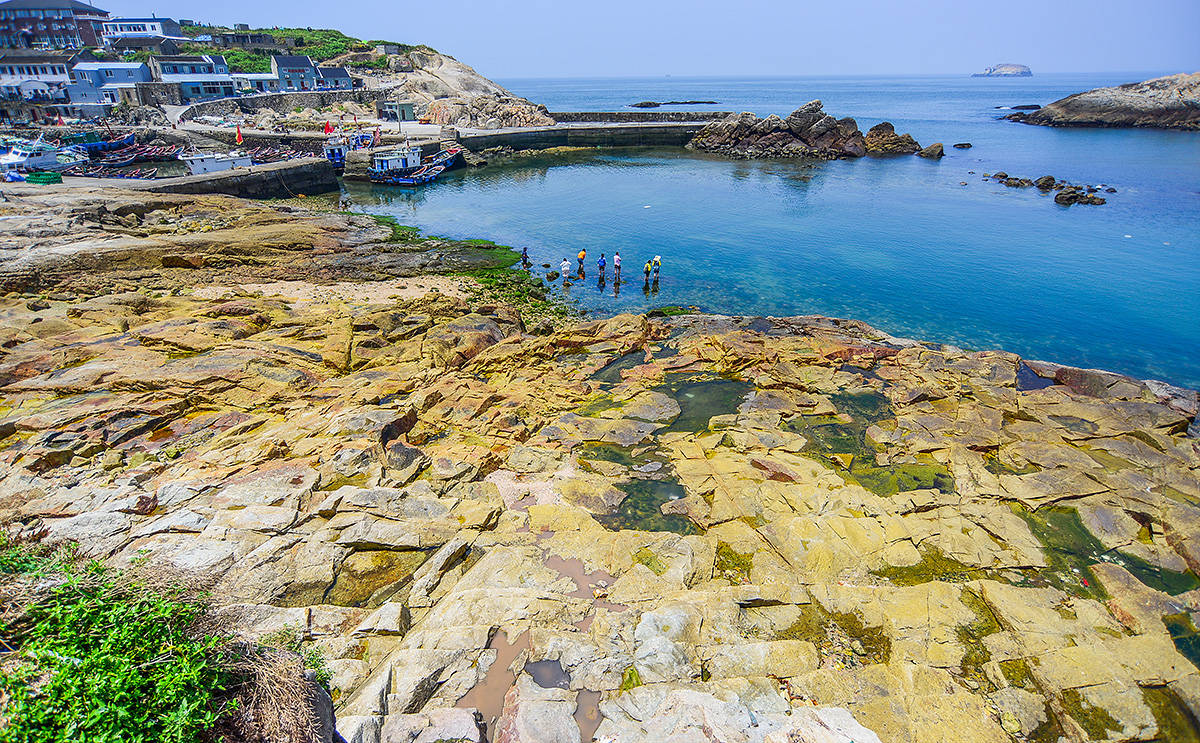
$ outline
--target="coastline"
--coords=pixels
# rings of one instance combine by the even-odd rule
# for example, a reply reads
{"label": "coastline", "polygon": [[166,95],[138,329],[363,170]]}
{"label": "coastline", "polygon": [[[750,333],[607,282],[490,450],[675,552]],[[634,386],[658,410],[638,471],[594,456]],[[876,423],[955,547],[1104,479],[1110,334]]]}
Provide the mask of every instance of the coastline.
{"label": "coastline", "polygon": [[[0,504],[18,533],[79,542],[82,552],[121,566],[140,556],[212,575],[220,601],[240,611],[238,630],[250,638],[296,622],[331,668],[339,733],[366,741],[406,725],[428,730],[457,717],[460,698],[478,684],[506,681],[490,732],[534,709],[542,725],[579,725],[578,708],[601,717],[599,733],[642,741],[630,702],[677,726],[701,714],[747,736],[752,716],[767,730],[801,730],[818,718],[847,739],[1008,741],[1010,735],[1074,735],[1103,714],[1122,729],[1164,728],[1199,698],[1200,670],[1167,617],[1200,613],[1200,452],[1196,445],[1197,392],[1118,375],[892,337],[854,319],[617,315],[587,322],[551,312],[530,283],[494,283],[490,295],[466,288],[517,257],[494,243],[423,236],[393,220],[228,198],[161,195],[114,190],[13,187],[3,208],[0,319]],[[568,688],[540,686],[520,672],[526,662],[557,664]],[[501,668],[499,634],[526,644]]]}

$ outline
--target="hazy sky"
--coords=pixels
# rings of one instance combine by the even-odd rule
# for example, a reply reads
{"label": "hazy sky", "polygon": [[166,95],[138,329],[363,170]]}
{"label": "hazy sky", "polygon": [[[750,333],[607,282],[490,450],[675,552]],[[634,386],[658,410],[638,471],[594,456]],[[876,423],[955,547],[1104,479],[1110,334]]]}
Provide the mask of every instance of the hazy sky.
{"label": "hazy sky", "polygon": [[426,44],[450,54],[492,77],[679,75],[771,75],[971,72],[999,62],[1024,63],[1036,72],[1200,71],[1200,0],[882,0],[691,0],[608,0],[604,2],[533,0],[430,2],[395,0],[342,0],[335,2],[266,0],[92,0],[100,7],[119,15],[158,15],[230,25],[334,27],[356,37]]}

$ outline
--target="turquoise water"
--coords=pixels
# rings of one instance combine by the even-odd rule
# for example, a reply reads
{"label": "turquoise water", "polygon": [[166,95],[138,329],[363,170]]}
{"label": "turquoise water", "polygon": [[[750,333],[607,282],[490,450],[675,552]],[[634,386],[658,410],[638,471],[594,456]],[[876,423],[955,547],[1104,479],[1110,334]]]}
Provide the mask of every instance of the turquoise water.
{"label": "turquoise water", "polygon": [[[1126,76],[1060,75],[1017,80],[954,78],[681,79],[504,81],[512,90],[559,110],[611,110],[635,101],[710,98],[722,102],[713,109],[784,113],[816,96],[834,116],[855,115],[862,130],[886,118],[924,143],[943,141],[948,155],[938,163],[910,157],[817,163],[734,161],[674,149],[608,150],[456,172],[419,192],[350,184],[350,196],[363,210],[394,215],[433,234],[486,238],[528,249],[536,267],[588,249],[588,278],[564,291],[587,310],[604,314],[671,304],[695,305],[714,312],[781,315],[814,313],[860,319],[895,334],[983,349],[1003,348],[1026,356],[1200,386],[1200,133],[1042,128],[999,121],[996,106],[1048,102],[1074,91],[1153,76],[1140,73]],[[1048,173],[1077,183],[1105,183],[1118,189],[1105,206],[1060,207],[1034,189],[1012,189],[981,181],[981,173],[999,170],[1034,178]],[[640,264],[657,253],[664,258],[658,290],[642,288]],[[610,256],[620,250],[629,282],[613,293]],[[594,259],[603,251],[610,257],[609,281],[601,288],[596,282]],[[967,151],[948,147],[962,140],[975,144]]]}

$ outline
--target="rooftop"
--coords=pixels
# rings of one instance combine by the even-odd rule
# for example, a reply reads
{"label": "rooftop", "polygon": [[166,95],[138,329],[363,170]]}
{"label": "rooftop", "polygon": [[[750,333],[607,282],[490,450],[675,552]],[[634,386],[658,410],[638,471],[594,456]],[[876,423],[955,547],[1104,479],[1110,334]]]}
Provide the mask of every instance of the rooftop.
{"label": "rooftop", "polygon": [[227,74],[193,73],[164,73],[162,76],[162,82],[227,82],[232,83],[232,77]]}
{"label": "rooftop", "polygon": [[144,23],[169,22],[173,20],[169,18],[149,17],[113,17],[104,23]]}
{"label": "rooftop", "polygon": [[99,13],[107,15],[108,12],[77,0],[8,0],[0,4],[0,10],[29,9],[69,9],[76,11]]}
{"label": "rooftop", "polygon": [[225,64],[225,58],[221,55],[156,55],[151,58],[162,63],[192,63],[190,64],[202,63]]}
{"label": "rooftop", "polygon": [[272,58],[278,67],[291,67],[295,68],[304,67],[314,67],[315,65],[309,56],[289,55],[277,55]]}
{"label": "rooftop", "polygon": [[88,71],[110,69],[138,69],[144,67],[144,63],[136,62],[86,62],[77,64],[71,69]]}
{"label": "rooftop", "polygon": [[318,72],[322,78],[350,78],[350,75],[345,67],[335,67],[333,68],[318,68]]}

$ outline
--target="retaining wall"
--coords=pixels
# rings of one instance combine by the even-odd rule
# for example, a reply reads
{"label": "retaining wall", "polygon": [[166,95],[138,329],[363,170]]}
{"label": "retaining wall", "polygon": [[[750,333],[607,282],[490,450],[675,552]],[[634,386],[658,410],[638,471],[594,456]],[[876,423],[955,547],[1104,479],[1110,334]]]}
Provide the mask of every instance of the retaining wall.
{"label": "retaining wall", "polygon": [[190,120],[202,115],[222,116],[237,113],[254,113],[261,109],[266,108],[281,113],[290,113],[297,107],[318,109],[340,102],[352,101],[367,106],[373,106],[380,92],[366,89],[352,90],[306,91],[270,93],[232,98],[225,98],[195,103],[180,114],[180,120]]}
{"label": "retaining wall", "polygon": [[700,122],[683,123],[664,123],[660,125],[620,125],[588,127],[577,127],[565,126],[498,132],[494,134],[459,134],[459,142],[476,152],[496,147],[510,147],[515,150],[540,149],[555,147],[580,147],[685,146],[704,124]]}
{"label": "retaining wall", "polygon": [[313,157],[206,174],[160,179],[130,187],[154,193],[203,194],[223,194],[247,198],[286,198],[301,194],[307,195],[337,191],[340,187],[335,170],[327,159]]}

